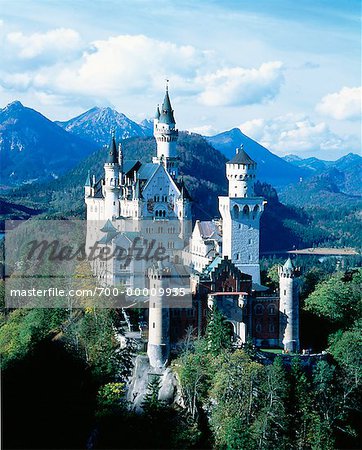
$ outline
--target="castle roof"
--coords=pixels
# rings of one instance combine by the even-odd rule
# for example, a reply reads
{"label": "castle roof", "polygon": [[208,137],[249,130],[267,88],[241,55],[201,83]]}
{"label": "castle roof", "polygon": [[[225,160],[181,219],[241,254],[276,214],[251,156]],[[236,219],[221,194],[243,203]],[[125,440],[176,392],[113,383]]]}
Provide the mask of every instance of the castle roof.
{"label": "castle roof", "polygon": [[182,177],[180,181],[177,185],[180,191],[180,198],[182,198],[186,199],[191,200],[191,197],[184,183],[183,179]]}
{"label": "castle roof", "polygon": [[283,269],[294,270],[294,266],[289,256],[287,260],[284,264],[283,267]]}
{"label": "castle roof", "polygon": [[90,171],[88,171],[87,176],[86,182],[85,183],[85,187],[90,187],[92,186],[90,176]]}
{"label": "castle roof", "polygon": [[109,146],[108,149],[108,157],[107,155],[106,163],[111,164],[117,164],[118,162],[117,148],[114,134],[112,133],[111,141]]}
{"label": "castle roof", "polygon": [[175,121],[168,92],[168,88],[166,88],[166,91],[163,103],[161,108],[159,120],[160,123],[164,123],[170,125],[175,125]]}
{"label": "castle roof", "polygon": [[197,221],[197,226],[198,226],[201,237],[205,240],[213,239],[218,241],[221,240],[221,234],[219,228],[214,221]]}
{"label": "castle roof", "polygon": [[231,160],[226,163],[228,164],[256,164],[254,160],[247,154],[243,148],[243,145],[241,145],[239,149],[236,149],[236,155]]}
{"label": "castle roof", "polygon": [[113,232],[117,231],[115,227],[113,225],[109,219],[108,219],[105,224],[100,230],[101,231],[105,233],[109,232]]}
{"label": "castle roof", "polygon": [[157,105],[155,116],[156,117],[154,118],[158,120],[160,117],[160,112],[159,105]]}
{"label": "castle roof", "polygon": [[142,180],[147,180],[151,178],[158,168],[159,165],[154,163],[144,163],[146,164],[142,164],[138,171],[138,178]]}

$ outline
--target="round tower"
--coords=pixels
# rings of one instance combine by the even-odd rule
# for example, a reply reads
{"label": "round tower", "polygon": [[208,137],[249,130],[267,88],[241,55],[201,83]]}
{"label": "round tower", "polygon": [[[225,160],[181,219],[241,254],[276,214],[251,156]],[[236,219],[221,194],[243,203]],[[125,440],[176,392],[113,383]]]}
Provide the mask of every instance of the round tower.
{"label": "round tower", "polygon": [[279,323],[279,330],[280,344],[287,352],[299,352],[300,345],[299,338],[299,284],[296,277],[299,273],[299,270],[295,268],[290,258],[288,258],[284,265],[278,267],[279,277],[280,298],[279,307],[279,314],[280,318]]}
{"label": "round tower", "polygon": [[238,150],[237,148],[235,157],[226,163],[226,175],[229,182],[229,197],[245,198],[254,196],[254,186],[256,175],[256,162],[251,159],[244,150],[242,144]]}
{"label": "round tower", "polygon": [[172,177],[176,178],[178,175],[178,162],[179,160],[176,147],[178,136],[178,131],[175,127],[176,123],[174,117],[174,112],[172,108],[168,91],[168,85],[166,85],[166,93],[161,108],[157,107],[154,122],[154,134],[157,144],[157,157],[152,158],[154,163],[163,163]]}
{"label": "round tower", "polygon": [[153,266],[148,269],[150,295],[149,302],[149,330],[147,352],[151,366],[155,368],[164,368],[168,361],[170,349],[169,330],[169,325],[170,319],[169,308],[164,305],[162,292],[166,292],[165,289],[169,287],[171,272],[169,268],[163,268],[160,261],[157,266]]}
{"label": "round tower", "polygon": [[118,160],[118,155],[116,143],[114,133],[112,132],[111,142],[108,149],[108,153],[106,161],[104,165],[105,175],[104,179],[103,194],[105,198],[105,214],[104,219],[111,219],[119,216],[119,193],[120,189],[119,182],[120,172],[120,168]]}

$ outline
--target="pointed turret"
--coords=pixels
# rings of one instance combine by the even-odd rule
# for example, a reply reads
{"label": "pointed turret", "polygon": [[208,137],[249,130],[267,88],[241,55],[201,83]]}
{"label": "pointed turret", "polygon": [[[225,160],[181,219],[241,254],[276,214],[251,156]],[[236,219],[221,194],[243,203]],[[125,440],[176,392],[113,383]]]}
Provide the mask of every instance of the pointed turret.
{"label": "pointed turret", "polygon": [[160,114],[159,121],[160,123],[164,123],[170,125],[175,125],[175,121],[173,112],[174,112],[172,108],[170,99],[168,91],[168,85],[166,85],[166,90],[165,95]]}
{"label": "pointed turret", "polygon": [[175,127],[174,113],[172,108],[168,90],[168,85],[166,85],[166,90],[164,100],[161,107],[161,110],[157,109],[154,121],[154,136],[157,142],[157,156],[152,159],[154,163],[162,164],[168,171],[171,176],[176,179],[178,175],[178,164],[179,160],[176,146],[178,135],[178,131]]}
{"label": "pointed turret", "polygon": [[90,187],[92,186],[90,174],[90,171],[88,170],[86,181],[84,186],[86,187]]}
{"label": "pointed turret", "polygon": [[117,146],[116,144],[115,135],[114,131],[112,131],[111,140],[110,144],[108,148],[108,154],[107,156],[106,163],[111,164],[117,164],[118,162]]}
{"label": "pointed turret", "polygon": [[118,199],[120,187],[120,175],[119,156],[117,148],[114,130],[112,130],[111,141],[108,149],[108,153],[106,161],[104,165],[105,174],[104,181],[103,190],[103,194],[105,198],[105,217],[111,219],[114,217],[118,217],[119,213],[119,203]]}
{"label": "pointed turret", "polygon": [[88,171],[87,176],[84,187],[85,198],[89,197],[93,195],[93,188],[94,184],[91,179],[90,175],[90,171]]}
{"label": "pointed turret", "polygon": [[159,106],[158,104],[156,110],[155,114],[154,119],[159,120],[160,116],[160,111]]}
{"label": "pointed turret", "polygon": [[290,257],[289,256],[287,260],[284,264],[283,267],[284,271],[293,271],[295,269]]}
{"label": "pointed turret", "polygon": [[226,163],[228,164],[248,164],[255,165],[256,163],[245,151],[243,147],[243,144],[241,144],[239,149],[238,147],[236,150],[236,155],[231,160]]}

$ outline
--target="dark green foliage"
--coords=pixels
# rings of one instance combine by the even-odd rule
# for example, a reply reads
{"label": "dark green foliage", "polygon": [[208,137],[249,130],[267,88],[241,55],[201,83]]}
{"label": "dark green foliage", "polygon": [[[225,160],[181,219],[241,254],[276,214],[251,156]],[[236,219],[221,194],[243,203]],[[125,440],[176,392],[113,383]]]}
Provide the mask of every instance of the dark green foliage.
{"label": "dark green foliage", "polygon": [[326,280],[319,283],[314,291],[306,298],[305,308],[317,315],[325,318],[342,328],[347,328],[362,316],[362,299],[361,295],[362,269],[349,272],[345,274],[341,272],[336,273]]}
{"label": "dark green foliage", "polygon": [[310,448],[315,441],[314,430],[316,423],[318,423],[318,417],[313,405],[313,392],[310,380],[302,366],[301,359],[297,357],[292,360],[290,375],[290,393],[287,408],[288,406],[288,413],[294,419],[289,423],[290,431],[289,437],[297,449]]}
{"label": "dark green foliage", "polygon": [[288,447],[288,442],[287,435],[289,424],[289,419],[286,407],[289,394],[289,385],[281,357],[276,357],[272,365],[265,367],[265,376],[261,388],[261,395],[264,401],[262,407],[254,425],[254,432],[258,447],[263,449],[272,448],[284,449]]}
{"label": "dark green foliage", "polygon": [[147,390],[142,406],[145,413],[151,415],[155,414],[165,405],[159,398],[159,391],[161,386],[159,377],[155,374],[151,379],[147,387]]}
{"label": "dark green foliage", "polygon": [[11,312],[3,322],[0,331],[1,367],[4,369],[20,360],[30,353],[36,346],[41,341],[54,335],[60,331],[62,323],[66,320],[68,314],[65,309],[45,308],[37,309],[19,309]]}
{"label": "dark green foliage", "polygon": [[208,351],[211,355],[215,356],[219,355],[223,351],[231,349],[231,339],[232,337],[231,324],[226,322],[226,320],[218,308],[214,306],[211,312],[209,321],[208,322],[205,335],[208,347]]}

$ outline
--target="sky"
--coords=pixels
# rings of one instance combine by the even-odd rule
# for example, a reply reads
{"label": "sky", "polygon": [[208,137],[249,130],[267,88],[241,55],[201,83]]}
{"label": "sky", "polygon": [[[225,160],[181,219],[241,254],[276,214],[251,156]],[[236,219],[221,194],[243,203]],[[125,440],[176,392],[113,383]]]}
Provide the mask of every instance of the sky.
{"label": "sky", "polygon": [[361,153],[361,55],[360,2],[355,0],[342,1],[330,0],[234,0],[215,1],[117,0],[0,0],[0,108],[17,99],[53,120],[67,120],[95,106],[111,106],[137,122],[154,115],[156,105],[162,101],[167,78],[178,128],[211,135],[236,127],[278,155],[295,154],[303,158],[313,156],[331,161],[349,152]]}

